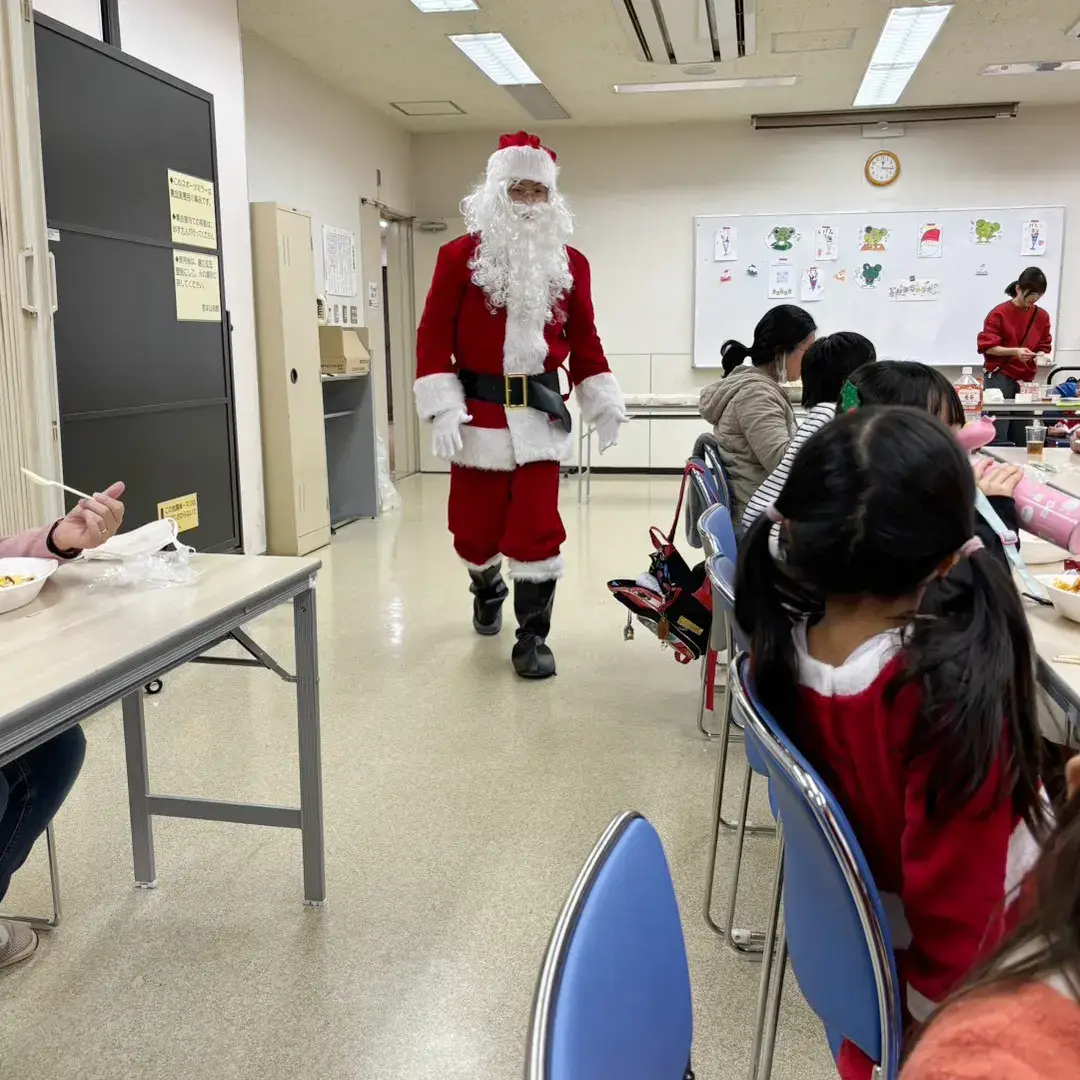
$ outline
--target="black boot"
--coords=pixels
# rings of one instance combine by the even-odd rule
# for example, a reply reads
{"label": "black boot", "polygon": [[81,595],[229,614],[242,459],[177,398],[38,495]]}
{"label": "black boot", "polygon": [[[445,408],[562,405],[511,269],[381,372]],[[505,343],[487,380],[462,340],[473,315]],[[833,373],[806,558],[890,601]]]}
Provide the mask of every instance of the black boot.
{"label": "black boot", "polygon": [[473,624],[477,633],[486,636],[493,636],[500,632],[502,624],[501,607],[508,594],[508,589],[501,576],[500,565],[496,564],[481,571],[469,570],[471,581],[470,590],[474,596],[473,611]]}
{"label": "black boot", "polygon": [[550,677],[556,673],[555,658],[545,642],[550,626],[556,580],[537,582],[519,580],[515,583],[514,598],[515,613],[518,623],[517,640],[512,651],[512,662],[517,673],[522,677],[539,679]]}

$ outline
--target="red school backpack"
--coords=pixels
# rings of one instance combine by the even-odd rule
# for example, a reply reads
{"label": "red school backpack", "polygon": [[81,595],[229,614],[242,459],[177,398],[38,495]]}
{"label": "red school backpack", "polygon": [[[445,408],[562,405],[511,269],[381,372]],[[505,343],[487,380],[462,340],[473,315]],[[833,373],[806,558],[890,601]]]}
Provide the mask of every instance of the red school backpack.
{"label": "red school backpack", "polygon": [[685,467],[673,524],[666,536],[656,525],[650,528],[649,533],[653,548],[648,571],[635,579],[613,579],[606,584],[616,599],[629,610],[623,636],[628,640],[633,639],[633,617],[655,633],[664,647],[671,647],[678,662],[686,664],[702,656],[708,646],[712,618],[711,591],[703,562],[691,569],[675,546],[674,537],[679,523],[688,480],[692,472],[701,470],[700,465],[689,461]]}

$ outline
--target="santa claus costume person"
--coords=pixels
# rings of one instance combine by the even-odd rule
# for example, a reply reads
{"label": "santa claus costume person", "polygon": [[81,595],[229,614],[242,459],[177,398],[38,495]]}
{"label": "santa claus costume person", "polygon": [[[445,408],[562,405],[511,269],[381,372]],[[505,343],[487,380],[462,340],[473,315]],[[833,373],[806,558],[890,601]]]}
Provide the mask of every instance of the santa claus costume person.
{"label": "santa claus costume person", "polygon": [[468,234],[441,247],[417,337],[416,403],[421,419],[433,421],[433,453],[451,462],[448,518],[456,552],[468,567],[473,597],[473,626],[479,634],[494,635],[501,629],[501,608],[508,591],[501,574],[503,556],[508,560],[518,627],[512,654],[514,669],[525,678],[544,678],[555,674],[555,660],[546,642],[550,627],[555,587],[564,567],[560,547],[566,536],[558,510],[560,462],[569,455],[571,421],[560,390],[559,368],[566,365],[584,423],[595,427],[601,452],[617,442],[620,425],[627,421],[620,389],[608,366],[595,326],[588,261],[566,242],[572,232],[572,215],[557,189],[556,155],[532,135],[504,135],[488,162],[484,179],[461,204]]}

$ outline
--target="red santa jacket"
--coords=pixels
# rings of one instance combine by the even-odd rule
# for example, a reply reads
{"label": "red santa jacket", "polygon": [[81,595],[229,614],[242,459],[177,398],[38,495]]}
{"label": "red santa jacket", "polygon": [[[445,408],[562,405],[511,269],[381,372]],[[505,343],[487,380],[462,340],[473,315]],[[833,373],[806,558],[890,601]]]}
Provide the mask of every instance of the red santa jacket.
{"label": "red santa jacket", "polygon": [[543,327],[548,356],[541,362],[525,362],[504,353],[508,315],[505,308],[491,308],[483,290],[472,282],[471,260],[480,239],[474,235],[465,235],[441,247],[417,336],[417,377],[414,387],[418,411],[422,419],[430,419],[449,409],[464,407],[473,420],[462,429],[464,448],[454,459],[457,464],[504,471],[535,460],[563,460],[570,448],[570,436],[547,416],[532,409],[511,410],[496,404],[465,399],[456,372],[462,370],[494,375],[553,371],[566,364],[586,424],[609,406],[622,407],[622,396],[608,365],[596,328],[592,301],[589,263],[577,249],[567,248],[573,286],[557,305],[555,318]]}
{"label": "red santa jacket", "polygon": [[[1000,787],[1006,751],[970,801],[947,819],[929,819],[926,812],[926,784],[932,762],[925,757],[909,762],[907,752],[918,710],[919,688],[907,685],[890,704],[884,693],[902,661],[897,633],[882,634],[865,643],[840,667],[831,667],[807,655],[804,625],[794,631],[800,683],[799,747],[837,798],[857,835],[886,908],[905,1008],[915,1020],[923,1020],[1005,932],[1021,883],[1038,858],[1038,845]],[[840,1076],[847,1080],[869,1080],[872,1064],[853,1044],[844,1043],[837,1061]]]}

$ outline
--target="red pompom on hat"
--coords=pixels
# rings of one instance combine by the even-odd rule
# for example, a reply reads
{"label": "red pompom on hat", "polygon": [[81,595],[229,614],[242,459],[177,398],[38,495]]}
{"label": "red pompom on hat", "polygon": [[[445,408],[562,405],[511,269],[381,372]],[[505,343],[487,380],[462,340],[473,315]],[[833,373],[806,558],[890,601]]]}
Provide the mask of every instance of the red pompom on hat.
{"label": "red pompom on hat", "polygon": [[498,148],[489,158],[486,171],[488,183],[527,180],[545,185],[551,191],[555,190],[558,171],[555,152],[542,144],[538,136],[519,131],[513,134],[505,134],[500,137]]}

